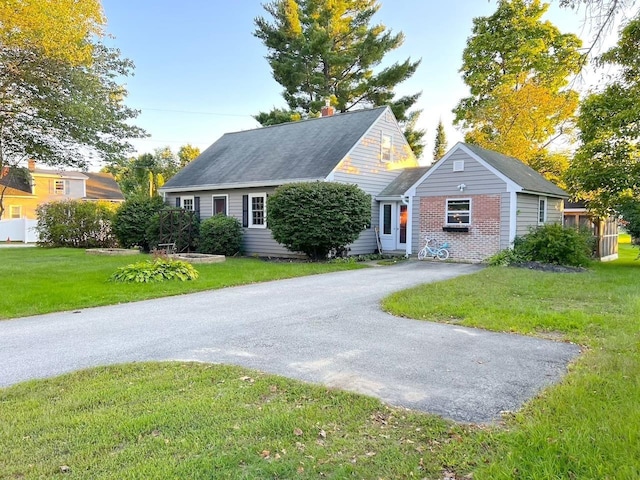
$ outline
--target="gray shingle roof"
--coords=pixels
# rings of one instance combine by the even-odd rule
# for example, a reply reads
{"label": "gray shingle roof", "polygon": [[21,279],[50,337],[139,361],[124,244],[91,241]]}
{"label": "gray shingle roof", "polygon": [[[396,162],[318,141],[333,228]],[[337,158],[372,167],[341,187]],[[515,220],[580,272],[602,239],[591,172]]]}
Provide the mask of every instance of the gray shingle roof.
{"label": "gray shingle roof", "polygon": [[566,192],[551,182],[547,180],[539,173],[518,159],[511,157],[473,145],[464,143],[462,144],[487,163],[527,191],[552,195],[565,198],[569,196]]}
{"label": "gray shingle roof", "polygon": [[165,184],[162,190],[177,188],[240,184],[294,180],[309,180],[324,179],[336,166],[382,114],[387,107],[380,107],[374,109],[362,110],[325,117],[226,134],[205,150],[202,154],[180,171]]}
{"label": "gray shingle roof", "polygon": [[87,172],[83,174],[89,178],[86,181],[86,199],[95,200],[109,200],[124,201],[124,196],[118,184],[110,173],[101,173]]}
{"label": "gray shingle roof", "polygon": [[430,166],[423,167],[407,168],[399,175],[379,194],[375,197],[387,197],[402,196],[432,167]]}

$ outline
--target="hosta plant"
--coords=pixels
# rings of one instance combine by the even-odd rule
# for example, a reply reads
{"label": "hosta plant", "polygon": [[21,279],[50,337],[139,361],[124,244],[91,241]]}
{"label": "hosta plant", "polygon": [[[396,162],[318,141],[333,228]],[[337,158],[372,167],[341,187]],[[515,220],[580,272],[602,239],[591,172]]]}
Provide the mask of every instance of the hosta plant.
{"label": "hosta plant", "polygon": [[143,283],[158,282],[167,280],[178,279],[182,281],[193,280],[198,278],[198,272],[192,265],[184,261],[160,258],[136,263],[121,267],[111,276],[111,280],[116,282],[137,283]]}

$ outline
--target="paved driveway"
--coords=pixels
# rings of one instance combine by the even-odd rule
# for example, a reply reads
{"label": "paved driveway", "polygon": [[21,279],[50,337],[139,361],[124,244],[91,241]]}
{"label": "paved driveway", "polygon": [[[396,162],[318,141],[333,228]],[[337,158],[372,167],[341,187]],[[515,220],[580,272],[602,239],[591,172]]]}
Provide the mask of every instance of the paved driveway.
{"label": "paved driveway", "polygon": [[410,261],[396,266],[364,269],[258,284],[140,302],[32,317],[0,322],[0,387],[29,379],[47,377],[91,366],[146,360],[190,360],[241,365],[289,377],[373,395],[391,404],[438,414],[460,421],[485,422],[499,418],[501,411],[517,409],[543,387],[559,380],[565,372],[567,363],[580,352],[577,346],[532,338],[393,317],[380,311],[379,302],[387,294],[413,285],[446,279],[476,271],[477,266]]}

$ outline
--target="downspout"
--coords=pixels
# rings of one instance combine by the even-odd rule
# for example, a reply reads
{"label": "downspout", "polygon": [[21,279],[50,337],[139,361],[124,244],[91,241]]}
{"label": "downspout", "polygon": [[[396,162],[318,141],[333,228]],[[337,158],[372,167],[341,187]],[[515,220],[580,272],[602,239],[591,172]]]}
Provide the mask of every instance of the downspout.
{"label": "downspout", "polygon": [[405,257],[409,257],[411,255],[412,247],[412,237],[413,215],[413,197],[407,196],[402,196],[402,203],[407,206],[407,229],[406,233],[407,235],[407,239],[405,249]]}

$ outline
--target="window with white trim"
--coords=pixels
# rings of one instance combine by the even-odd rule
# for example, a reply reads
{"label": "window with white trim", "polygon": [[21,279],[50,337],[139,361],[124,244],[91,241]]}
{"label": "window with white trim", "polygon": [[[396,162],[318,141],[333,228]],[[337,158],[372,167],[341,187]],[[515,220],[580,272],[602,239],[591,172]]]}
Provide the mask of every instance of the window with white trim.
{"label": "window with white trim", "polygon": [[53,180],[52,189],[52,193],[56,195],[68,195],[69,193],[69,184],[68,180],[67,180],[55,179],[57,180]]}
{"label": "window with white trim", "polygon": [[381,141],[381,162],[392,162],[392,139],[391,135],[382,134]]}
{"label": "window with white trim", "polygon": [[249,228],[266,228],[266,193],[262,193],[258,194],[249,194]]}
{"label": "window with white trim", "polygon": [[19,205],[11,205],[9,208],[9,219],[20,219],[22,216],[21,210],[21,206]]}
{"label": "window with white trim", "polygon": [[188,211],[194,211],[195,207],[194,196],[184,196],[186,197],[181,197],[181,208]]}
{"label": "window with white trim", "polygon": [[228,217],[228,195],[212,195],[212,215],[222,214]]}
{"label": "window with white trim", "polygon": [[446,201],[446,221],[447,225],[464,226],[470,225],[470,215],[471,199],[450,199]]}
{"label": "window with white trim", "polygon": [[539,197],[538,214],[538,224],[541,225],[545,223],[547,219],[547,202],[545,197]]}

